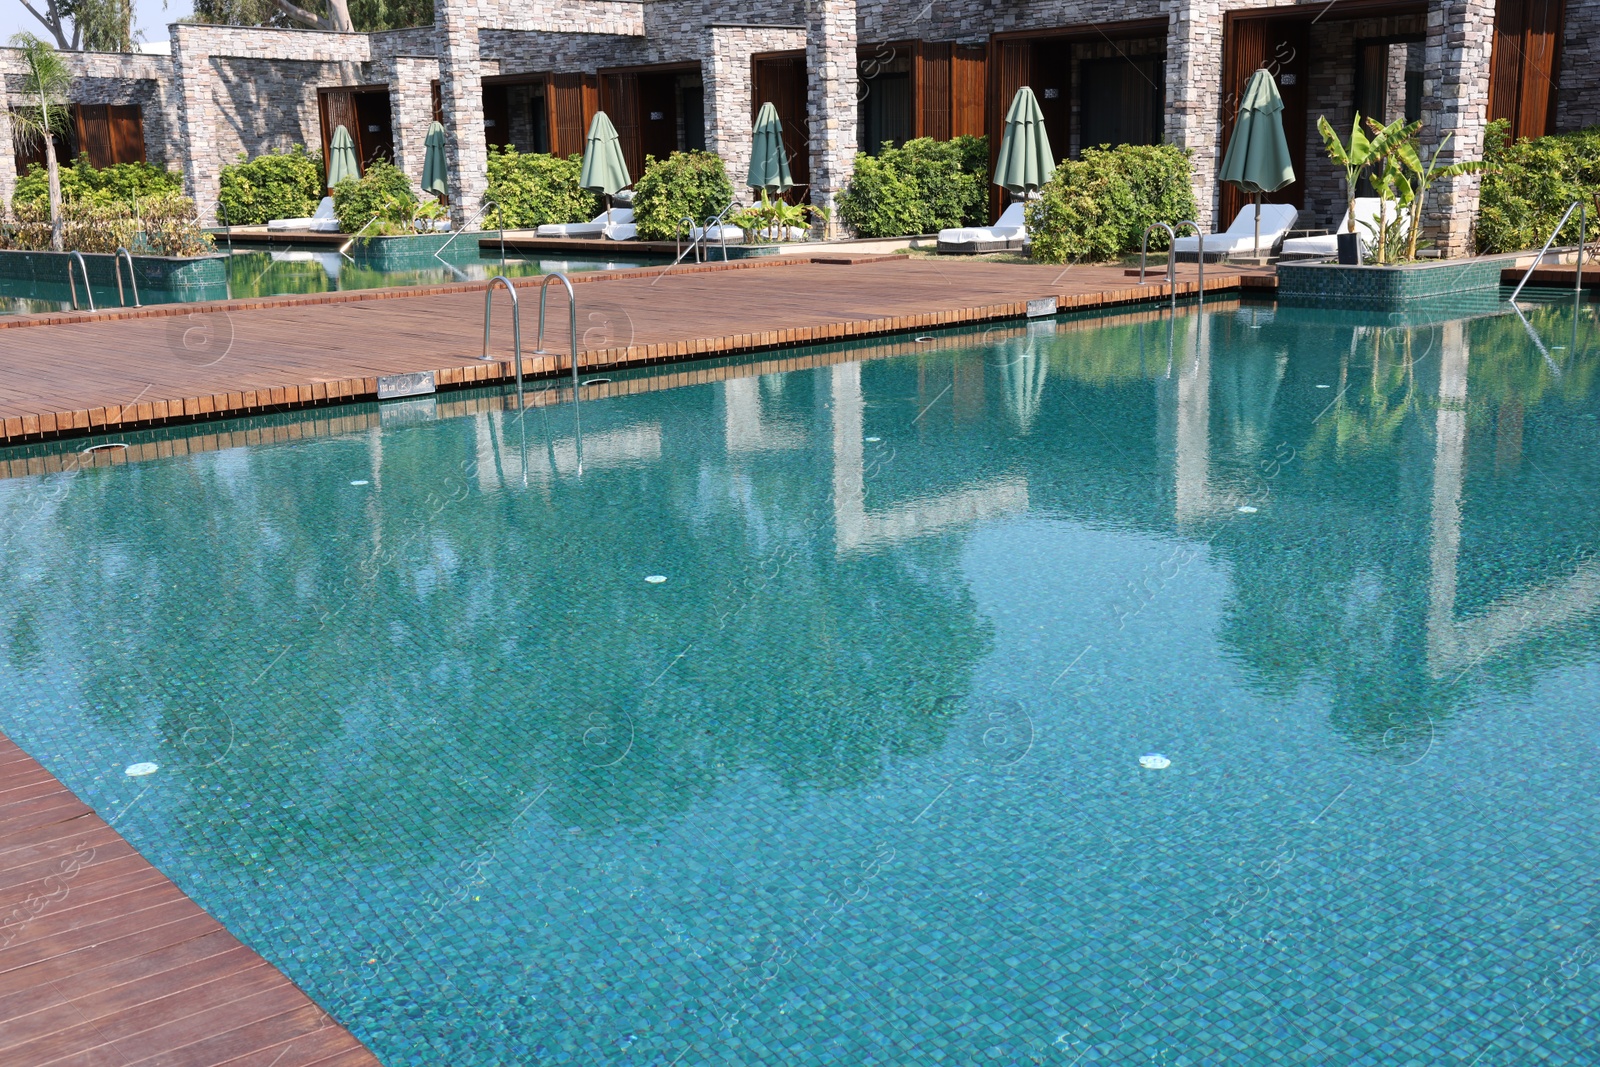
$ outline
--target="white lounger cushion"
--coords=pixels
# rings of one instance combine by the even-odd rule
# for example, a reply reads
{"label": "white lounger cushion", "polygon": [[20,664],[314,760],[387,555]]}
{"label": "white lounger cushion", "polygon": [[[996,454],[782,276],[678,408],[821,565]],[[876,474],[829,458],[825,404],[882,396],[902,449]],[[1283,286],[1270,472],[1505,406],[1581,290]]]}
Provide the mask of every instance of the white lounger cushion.
{"label": "white lounger cushion", "polygon": [[[1335,256],[1338,251],[1337,235],[1349,231],[1351,215],[1348,209],[1334,231],[1328,234],[1286,239],[1281,250],[1284,255],[1304,255]],[[1363,248],[1370,247],[1376,240],[1380,207],[1380,198],[1358,198],[1355,202],[1355,231],[1360,237]],[[1397,221],[1403,229],[1409,229],[1409,218],[1403,213],[1398,211],[1398,206],[1391,202],[1389,206],[1389,217],[1391,222]]]}
{"label": "white lounger cushion", "polygon": [[607,235],[608,225],[633,224],[633,212],[631,208],[617,207],[608,212],[603,212],[588,223],[548,224],[539,226],[536,231],[536,236],[575,239],[598,239]]}
{"label": "white lounger cushion", "polygon": [[604,237],[611,240],[620,241],[633,240],[637,235],[637,226],[631,222],[618,222],[605,228]]}
{"label": "white lounger cushion", "polygon": [[938,241],[948,244],[961,244],[975,242],[1010,241],[1020,239],[1026,235],[1025,220],[1025,204],[1021,201],[1010,204],[991,227],[966,227],[941,230],[938,235]]}
{"label": "white lounger cushion", "polygon": [[703,237],[709,242],[717,243],[738,244],[743,243],[745,236],[744,231],[737,226],[729,224],[724,224],[710,228],[709,232],[703,227],[695,226],[690,230],[691,239],[699,240]]}
{"label": "white lounger cushion", "polygon": [[[323,197],[313,217],[273,220],[267,223],[268,231],[303,230],[310,230],[318,232],[338,232],[338,224],[334,212],[333,197]],[[331,229],[327,227],[328,222],[332,224]]]}
{"label": "white lounger cushion", "polygon": [[[1204,242],[1206,254],[1239,254],[1252,252],[1256,246],[1255,204],[1244,207],[1226,231],[1207,235]],[[1260,249],[1268,251],[1283,238],[1298,216],[1298,209],[1291,205],[1273,204],[1261,204],[1260,209]],[[1174,242],[1174,250],[1181,253],[1194,253],[1198,251],[1199,239],[1193,236],[1184,236]]]}

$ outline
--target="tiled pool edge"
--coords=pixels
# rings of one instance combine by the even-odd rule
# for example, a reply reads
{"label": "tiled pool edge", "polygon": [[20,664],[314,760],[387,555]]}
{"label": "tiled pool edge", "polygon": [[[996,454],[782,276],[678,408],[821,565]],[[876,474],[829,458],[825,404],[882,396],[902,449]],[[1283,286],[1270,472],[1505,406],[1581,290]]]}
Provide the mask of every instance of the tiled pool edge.
{"label": "tiled pool edge", "polygon": [[[924,313],[840,321],[813,326],[585,351],[579,355],[582,370],[594,371],[727,356],[935,328],[1029,318],[1029,303],[1044,298],[1054,299],[1059,313],[1165,301],[1173,296],[1172,286],[1164,282],[1073,294],[1041,293],[1038,297]],[[184,422],[192,422],[378,399],[378,376],[366,376],[237,392],[8,417],[0,422],[0,446]],[[213,310],[243,310],[487,290],[487,283],[465,283],[451,286],[325,294],[296,298],[269,298],[228,302],[227,306],[188,304],[91,316],[80,313],[30,317],[22,324],[0,323],[0,327],[103,320],[109,317],[159,317]],[[497,384],[515,379],[511,361],[473,362],[452,366],[414,369],[431,373],[439,391]],[[1209,277],[1204,287],[1207,294],[1252,289],[1270,292],[1277,282],[1273,276],[1240,274]],[[561,356],[523,357],[524,378],[547,378],[571,371]],[[792,265],[779,257],[688,268],[700,272],[773,268]],[[574,284],[623,277],[649,277],[660,268],[618,272],[591,272],[573,278]],[[1175,295],[1188,298],[1198,292],[1195,282],[1179,281]],[[536,287],[542,280],[536,276],[518,285],[519,289]]]}
{"label": "tiled pool edge", "polygon": [[29,1049],[36,1041],[48,1058],[116,1054],[118,1062],[180,1054],[186,1062],[225,1062],[256,1054],[309,1067],[379,1067],[377,1058],[275,967],[235,937],[147,861],[136,849],[24,750],[0,732],[0,1021],[6,1033],[5,1062],[31,1062]]}

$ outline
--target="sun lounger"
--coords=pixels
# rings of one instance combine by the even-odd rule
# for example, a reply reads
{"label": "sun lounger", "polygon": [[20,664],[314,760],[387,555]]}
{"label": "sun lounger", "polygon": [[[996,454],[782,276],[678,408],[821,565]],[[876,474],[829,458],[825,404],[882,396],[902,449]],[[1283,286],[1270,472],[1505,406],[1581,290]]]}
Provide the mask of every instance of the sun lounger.
{"label": "sun lounger", "polygon": [[[1347,210],[1337,227],[1328,234],[1289,238],[1284,241],[1281,252],[1283,256],[1328,258],[1338,255],[1338,234],[1348,232],[1350,227],[1351,213]],[[1380,198],[1358,198],[1355,202],[1355,231],[1359,236],[1363,248],[1371,247],[1376,240],[1380,207]],[[1408,219],[1400,213],[1397,222],[1403,228],[1408,228]],[[1397,208],[1390,204],[1390,222],[1396,221]]]}
{"label": "sun lounger", "polygon": [[[1226,231],[1206,235],[1204,239],[1206,256],[1250,255],[1256,248],[1256,205],[1252,204],[1244,207]],[[1283,240],[1298,216],[1298,209],[1291,205],[1260,204],[1259,250],[1266,255]],[[1199,242],[1193,235],[1177,238],[1173,247],[1179,255],[1197,253]]]}
{"label": "sun lounger", "polygon": [[744,244],[745,236],[744,230],[730,223],[711,227],[709,231],[705,228],[700,226],[691,227],[690,234],[691,240],[699,240],[704,238],[707,244]]}
{"label": "sun lounger", "polygon": [[268,232],[301,231],[337,233],[340,229],[334,211],[334,202],[331,196],[322,199],[314,215],[310,217],[272,220],[267,223]]}
{"label": "sun lounger", "polygon": [[978,254],[990,252],[1022,250],[1027,238],[1025,223],[1025,204],[1021,201],[1009,205],[991,227],[965,227],[940,230],[937,241],[937,252],[950,254]]}
{"label": "sun lounger", "polygon": [[[536,233],[537,237],[575,239],[600,239],[611,235],[608,230],[626,226],[633,227],[633,211],[631,207],[616,207],[607,212],[603,212],[588,223],[546,224],[538,227]],[[635,230],[626,237],[617,236],[611,239],[624,240],[632,237]]]}

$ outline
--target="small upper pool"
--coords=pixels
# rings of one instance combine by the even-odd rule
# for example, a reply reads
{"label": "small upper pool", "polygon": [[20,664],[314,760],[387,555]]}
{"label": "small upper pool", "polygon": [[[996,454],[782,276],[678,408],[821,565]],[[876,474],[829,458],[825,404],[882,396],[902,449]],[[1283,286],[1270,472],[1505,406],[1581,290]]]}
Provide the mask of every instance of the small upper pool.
{"label": "small upper pool", "polygon": [[[141,289],[140,298],[146,304],[425,285],[485,279],[499,273],[515,278],[549,273],[625,269],[667,262],[656,255],[629,255],[621,248],[615,257],[500,255],[498,250],[478,246],[476,234],[466,237],[441,260],[430,253],[378,260],[355,249],[343,256],[334,244],[294,245],[219,244],[217,251],[225,256],[225,272],[215,281],[184,292]],[[72,309],[72,293],[65,275],[58,280],[26,280],[0,277],[0,314],[52,313]],[[91,288],[96,307],[120,306],[115,283]]]}
{"label": "small upper pool", "polygon": [[1492,306],[1382,318],[1223,303],[1072,318],[611,375],[575,408],[563,392],[469,392],[117,438],[129,449],[86,456],[58,447],[49,473],[0,482],[0,727],[88,801],[177,883],[395,1066],[405,1065],[1332,1064],[1592,1064],[1597,1034],[1600,783],[1600,333],[1594,305],[1565,300],[1517,317]]}

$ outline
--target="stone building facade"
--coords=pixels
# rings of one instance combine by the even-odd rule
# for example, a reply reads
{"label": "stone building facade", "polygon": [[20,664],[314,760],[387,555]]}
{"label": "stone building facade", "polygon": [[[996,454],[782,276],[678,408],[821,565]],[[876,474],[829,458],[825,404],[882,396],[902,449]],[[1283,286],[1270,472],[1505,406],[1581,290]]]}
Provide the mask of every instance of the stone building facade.
{"label": "stone building facade", "polygon": [[[1071,48],[1047,53],[1072,68],[1051,73],[1070,98],[1056,150],[1065,156],[1082,148],[1081,64],[1121,57],[1147,57],[1160,78],[1158,136],[1191,152],[1200,219],[1210,224],[1231,203],[1214,182],[1230,120],[1230,62],[1248,25],[1267,26],[1263,64],[1297,71],[1304,173],[1294,194],[1306,225],[1330,226],[1343,211],[1342,179],[1324,157],[1314,123],[1322,113],[1347,131],[1354,98],[1380,90],[1391,118],[1406,108],[1417,110],[1434,145],[1451,135],[1444,159],[1478,157],[1489,115],[1496,0],[1257,0],[662,0],[437,0],[434,26],[369,34],[175,25],[170,56],[72,53],[75,102],[137,104],[142,111],[147,159],[181,171],[207,222],[214,220],[218,170],[239,157],[301,143],[318,147],[323,135],[318,91],[338,87],[387,90],[394,161],[420,178],[423,139],[437,109],[446,128],[452,209],[458,224],[469,225],[483,198],[487,150],[484,79],[541,74],[569,78],[587,116],[610,74],[671,65],[673,87],[698,87],[695,119],[675,114],[680,143],[688,121],[703,122],[694,139],[724,157],[736,188],[743,183],[760,60],[784,56],[805,79],[795,101],[806,131],[790,151],[805,154],[812,202],[829,213],[854,164],[865,79],[859,57],[871,48],[910,49],[917,58],[958,47],[987,58],[983,129],[995,135],[1003,95],[1029,42],[1068,41]],[[1600,80],[1593,73],[1600,0],[1570,0],[1551,112],[1557,130],[1600,124]],[[1430,222],[1439,245],[1452,252],[1468,248],[1477,181],[1466,177],[1437,192]],[[14,107],[20,105],[16,54],[0,48],[0,79]],[[0,153],[0,191],[8,200],[16,175],[11,154]],[[1361,55],[1387,64],[1358,78]]]}

